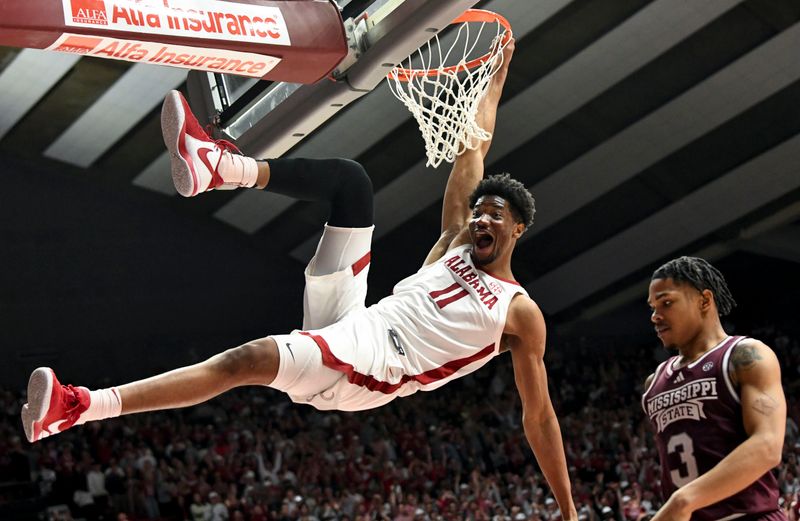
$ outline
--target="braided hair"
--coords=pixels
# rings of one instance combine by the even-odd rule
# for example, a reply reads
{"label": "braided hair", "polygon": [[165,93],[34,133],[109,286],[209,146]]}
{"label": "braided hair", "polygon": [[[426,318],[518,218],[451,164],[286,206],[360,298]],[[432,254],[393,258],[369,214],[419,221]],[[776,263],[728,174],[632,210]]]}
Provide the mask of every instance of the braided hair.
{"label": "braided hair", "polygon": [[702,258],[683,256],[665,263],[654,272],[650,280],[672,278],[674,281],[688,283],[696,289],[701,292],[707,289],[713,293],[720,317],[730,313],[736,303],[732,296],[725,280],[720,271]]}
{"label": "braided hair", "polygon": [[507,173],[488,176],[481,181],[469,198],[469,205],[473,208],[480,196],[489,195],[498,196],[509,202],[512,212],[519,222],[524,223],[526,230],[533,224],[535,211],[535,202],[533,197],[524,184],[513,178]]}

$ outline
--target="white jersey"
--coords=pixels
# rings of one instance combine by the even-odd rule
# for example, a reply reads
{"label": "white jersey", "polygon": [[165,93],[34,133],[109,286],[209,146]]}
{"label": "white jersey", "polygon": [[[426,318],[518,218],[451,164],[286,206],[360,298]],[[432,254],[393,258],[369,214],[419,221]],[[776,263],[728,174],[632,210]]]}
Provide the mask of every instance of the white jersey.
{"label": "white jersey", "polygon": [[317,342],[323,353],[323,363],[346,374],[348,383],[360,390],[352,390],[351,397],[341,396],[345,403],[336,403],[337,408],[348,410],[364,409],[383,404],[398,396],[406,396],[420,390],[432,390],[480,368],[500,352],[500,344],[511,299],[518,293],[528,294],[518,283],[498,278],[475,266],[470,255],[470,245],[463,245],[449,251],[438,261],[422,268],[415,274],[399,282],[391,295],[370,307],[353,310],[336,323],[324,328],[306,332]]}

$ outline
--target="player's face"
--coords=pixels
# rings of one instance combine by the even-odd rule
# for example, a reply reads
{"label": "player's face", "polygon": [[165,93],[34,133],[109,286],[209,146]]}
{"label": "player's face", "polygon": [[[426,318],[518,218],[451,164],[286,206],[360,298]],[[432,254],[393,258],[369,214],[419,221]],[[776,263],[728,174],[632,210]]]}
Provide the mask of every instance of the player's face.
{"label": "player's face", "polygon": [[700,302],[702,296],[698,290],[688,284],[677,283],[671,278],[664,279],[653,279],[649,287],[648,304],[652,310],[651,319],[657,335],[667,349],[677,349],[690,343],[700,332],[703,326],[703,319]]}
{"label": "player's face", "polygon": [[488,265],[505,252],[513,250],[515,239],[519,237],[524,229],[522,223],[516,222],[508,202],[500,196],[486,195],[479,198],[474,205],[472,218],[469,223],[469,230],[472,243],[472,254],[474,262],[479,265]]}

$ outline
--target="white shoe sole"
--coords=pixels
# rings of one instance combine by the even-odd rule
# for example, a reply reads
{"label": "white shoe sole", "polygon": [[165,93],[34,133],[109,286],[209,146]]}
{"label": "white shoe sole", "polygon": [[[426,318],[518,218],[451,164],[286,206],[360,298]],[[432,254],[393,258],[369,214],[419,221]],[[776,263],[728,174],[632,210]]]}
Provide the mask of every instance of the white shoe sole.
{"label": "white shoe sole", "polygon": [[186,124],[186,116],[179,92],[173,90],[168,93],[162,105],[161,118],[162,135],[170,156],[172,179],[177,192],[184,197],[190,197],[196,195],[196,182],[191,167],[181,154],[180,143],[181,136]]}
{"label": "white shoe sole", "polygon": [[51,370],[48,368],[41,367],[34,370],[29,379],[27,390],[27,394],[28,402],[22,408],[21,415],[24,431],[29,442],[37,441],[34,438],[34,424],[43,420],[49,409],[53,386],[53,379]]}

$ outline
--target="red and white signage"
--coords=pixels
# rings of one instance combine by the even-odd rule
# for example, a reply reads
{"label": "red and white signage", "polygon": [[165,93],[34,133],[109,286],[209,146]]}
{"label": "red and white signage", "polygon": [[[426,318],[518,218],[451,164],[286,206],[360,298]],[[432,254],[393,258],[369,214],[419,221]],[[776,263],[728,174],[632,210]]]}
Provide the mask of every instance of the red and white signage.
{"label": "red and white signage", "polygon": [[47,50],[79,54],[83,55],[159,65],[165,65],[219,73],[233,74],[261,78],[280,62],[279,58],[252,53],[176,45],[112,38],[71,34],[66,33],[59,37]]}
{"label": "red and white signage", "polygon": [[62,0],[66,26],[165,35],[189,38],[212,39],[274,45],[292,45],[284,17],[278,7],[211,0]]}

